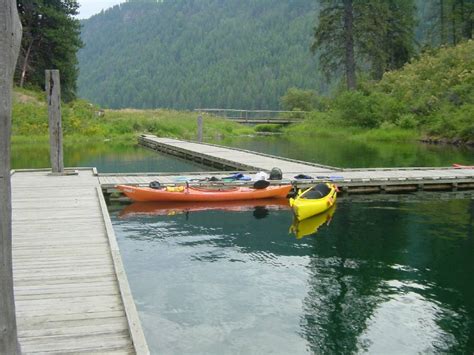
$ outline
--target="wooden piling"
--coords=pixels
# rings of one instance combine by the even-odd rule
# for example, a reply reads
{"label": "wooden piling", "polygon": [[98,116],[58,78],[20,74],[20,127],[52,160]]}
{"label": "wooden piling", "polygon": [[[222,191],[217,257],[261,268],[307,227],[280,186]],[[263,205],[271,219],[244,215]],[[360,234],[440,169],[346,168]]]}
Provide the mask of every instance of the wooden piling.
{"label": "wooden piling", "polygon": [[16,0],[0,0],[0,122],[0,254],[0,354],[20,354],[21,350],[18,344],[12,270],[12,225],[10,160],[11,152],[10,144],[11,140],[12,89],[13,77],[20,46],[22,33],[21,24],[17,13]]}
{"label": "wooden piling", "polygon": [[49,122],[50,144],[50,157],[53,174],[60,174],[64,172],[63,155],[62,130],[61,109],[60,86],[60,79],[59,70],[46,70],[45,72],[47,99],[48,104]]}
{"label": "wooden piling", "polygon": [[203,138],[203,118],[201,114],[200,113],[197,119],[198,134],[197,132],[198,140],[198,142],[202,142]]}

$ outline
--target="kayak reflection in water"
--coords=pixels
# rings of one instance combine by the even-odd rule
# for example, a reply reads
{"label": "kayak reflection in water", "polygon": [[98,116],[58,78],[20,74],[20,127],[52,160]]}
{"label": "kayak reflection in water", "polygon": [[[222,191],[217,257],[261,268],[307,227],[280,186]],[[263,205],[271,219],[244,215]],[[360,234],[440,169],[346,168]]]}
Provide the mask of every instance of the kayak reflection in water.
{"label": "kayak reflection in water", "polygon": [[296,238],[300,239],[308,235],[314,234],[318,232],[319,228],[324,224],[329,225],[334,214],[336,209],[336,205],[334,205],[324,212],[309,218],[300,221],[295,216],[293,223],[290,227],[289,232],[295,234]]}
{"label": "kayak reflection in water", "polygon": [[138,215],[173,215],[194,212],[214,210],[237,212],[253,211],[253,216],[257,219],[262,219],[269,215],[271,210],[290,210],[287,198],[272,198],[270,199],[231,201],[201,202],[136,202],[124,208],[119,214],[120,218],[132,217]]}

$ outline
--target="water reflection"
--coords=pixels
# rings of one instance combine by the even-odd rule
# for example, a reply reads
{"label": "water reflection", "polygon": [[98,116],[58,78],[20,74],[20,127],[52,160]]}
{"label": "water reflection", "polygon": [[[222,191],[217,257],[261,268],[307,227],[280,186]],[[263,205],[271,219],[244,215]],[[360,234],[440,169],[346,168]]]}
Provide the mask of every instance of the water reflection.
{"label": "water reflection", "polygon": [[266,208],[268,215],[262,219],[254,218],[255,206],[233,211],[223,208],[190,211],[187,221],[181,213],[171,217],[157,207],[129,212],[111,212],[129,278],[152,352],[217,354],[243,352],[251,354],[270,353],[385,353],[397,351],[406,354],[425,352],[473,353],[474,347],[474,286],[471,278],[474,273],[473,200],[390,202],[353,202],[346,200],[339,203],[329,228],[317,227],[317,223],[306,230],[317,230],[318,238],[288,238],[288,227],[292,221],[292,214],[285,208]]}
{"label": "water reflection", "polygon": [[287,135],[283,136],[255,137],[240,137],[236,138],[228,137],[215,143],[240,148],[316,163],[347,168],[352,167],[385,167],[408,166],[414,167],[419,166],[449,166],[453,163],[462,162],[467,165],[474,165],[474,158],[473,149],[468,147],[458,147],[450,145],[437,145],[408,142],[387,142],[346,139],[342,140],[337,137],[317,137],[309,135],[303,136],[299,134],[295,136]]}
{"label": "water reflection", "polygon": [[135,202],[124,208],[120,212],[120,217],[131,217],[139,215],[147,215],[151,216],[156,215],[165,215],[188,214],[191,212],[197,212],[217,210],[231,212],[240,212],[253,211],[253,216],[257,219],[261,219],[267,217],[272,210],[290,210],[288,199],[273,198],[271,199],[232,201],[198,202]]}
{"label": "water reflection", "polygon": [[306,236],[315,234],[323,224],[329,225],[331,221],[336,209],[336,205],[333,205],[332,207],[324,212],[309,218],[305,219],[301,221],[294,217],[292,225],[290,227],[290,232],[295,234],[296,238],[300,239]]}

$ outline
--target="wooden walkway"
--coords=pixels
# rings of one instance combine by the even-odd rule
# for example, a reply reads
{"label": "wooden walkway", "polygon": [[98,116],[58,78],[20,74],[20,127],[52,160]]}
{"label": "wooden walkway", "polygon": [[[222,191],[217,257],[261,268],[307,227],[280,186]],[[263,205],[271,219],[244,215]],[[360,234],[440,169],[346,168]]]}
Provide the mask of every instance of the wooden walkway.
{"label": "wooden walkway", "polygon": [[274,167],[278,167],[285,173],[289,174],[302,172],[314,174],[325,174],[336,170],[337,168],[279,157],[269,155],[235,148],[229,148],[216,145],[201,143],[184,141],[168,138],[161,138],[151,135],[143,135],[139,137],[139,143],[144,146],[154,150],[181,157],[185,159],[194,161],[205,165],[228,170],[262,171],[269,171]]}
{"label": "wooden walkway", "polygon": [[[233,148],[229,148],[216,145],[183,141],[167,138],[160,138],[150,135],[142,135],[139,139],[140,144],[151,149],[173,155],[205,165],[223,169],[237,170],[252,174],[260,170],[268,172],[274,167],[279,167],[283,173],[283,183],[291,182],[301,187],[323,181],[335,181],[344,192],[350,193],[405,192],[424,190],[465,190],[474,189],[474,169],[456,169],[449,167],[379,168],[357,169],[345,169],[311,163]],[[147,185],[150,181],[157,180],[166,184],[175,184],[185,178],[197,180],[201,178],[212,176],[221,177],[230,174],[223,172],[205,172],[201,173],[159,174],[99,174],[99,179],[104,190],[114,191],[113,186],[119,184]],[[299,174],[307,175],[312,178],[307,180],[294,179]],[[193,184],[204,185],[209,183],[196,181]]]}
{"label": "wooden walkway", "polygon": [[91,170],[80,170],[77,175],[65,176],[52,176],[43,171],[14,172],[12,176],[13,234],[13,262],[14,286],[19,338],[23,353],[83,353],[145,354],[149,353],[121,260],[115,237],[98,180]]}

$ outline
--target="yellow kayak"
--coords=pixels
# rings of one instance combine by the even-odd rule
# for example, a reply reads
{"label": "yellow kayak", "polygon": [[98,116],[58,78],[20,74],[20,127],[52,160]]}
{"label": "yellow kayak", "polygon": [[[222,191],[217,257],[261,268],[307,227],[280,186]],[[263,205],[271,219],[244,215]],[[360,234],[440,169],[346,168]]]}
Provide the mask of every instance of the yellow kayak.
{"label": "yellow kayak", "polygon": [[337,195],[337,186],[334,184],[326,183],[322,183],[304,190],[300,190],[295,198],[290,198],[289,202],[297,219],[302,220],[321,213],[327,210],[335,204]]}
{"label": "yellow kayak", "polygon": [[315,234],[324,223],[329,224],[334,214],[336,209],[336,205],[334,205],[324,212],[319,214],[300,221],[296,217],[293,222],[293,223],[290,227],[290,232],[294,233],[297,239],[300,239],[308,235]]}

